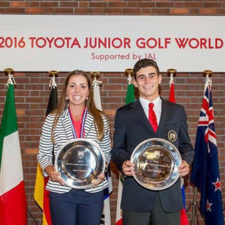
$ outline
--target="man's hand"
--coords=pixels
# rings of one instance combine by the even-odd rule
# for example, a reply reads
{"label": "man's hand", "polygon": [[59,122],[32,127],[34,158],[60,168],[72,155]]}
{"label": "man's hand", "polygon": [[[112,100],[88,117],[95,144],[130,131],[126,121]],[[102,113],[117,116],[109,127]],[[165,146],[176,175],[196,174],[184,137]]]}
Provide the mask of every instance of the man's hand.
{"label": "man's hand", "polygon": [[133,176],[135,174],[134,169],[134,165],[131,161],[127,160],[126,162],[125,160],[122,166],[122,169],[123,173],[127,176]]}
{"label": "man's hand", "polygon": [[188,175],[190,171],[190,167],[188,163],[184,160],[182,160],[182,164],[179,166],[178,170],[181,177]]}

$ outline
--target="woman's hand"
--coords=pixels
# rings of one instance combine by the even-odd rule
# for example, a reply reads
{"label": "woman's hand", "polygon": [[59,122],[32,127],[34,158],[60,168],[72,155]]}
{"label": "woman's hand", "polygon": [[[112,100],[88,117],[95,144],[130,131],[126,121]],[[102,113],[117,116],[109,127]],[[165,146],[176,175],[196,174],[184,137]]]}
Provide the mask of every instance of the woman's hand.
{"label": "woman's hand", "polygon": [[103,173],[99,175],[98,174],[98,178],[93,180],[92,183],[93,186],[95,187],[99,185],[105,178],[105,174]]}
{"label": "woman's hand", "polygon": [[59,184],[64,185],[65,182],[64,181],[61,177],[59,172],[55,170],[57,169],[54,168],[54,166],[50,165],[46,167],[45,170],[45,171],[48,175],[50,180],[56,182],[61,183]]}

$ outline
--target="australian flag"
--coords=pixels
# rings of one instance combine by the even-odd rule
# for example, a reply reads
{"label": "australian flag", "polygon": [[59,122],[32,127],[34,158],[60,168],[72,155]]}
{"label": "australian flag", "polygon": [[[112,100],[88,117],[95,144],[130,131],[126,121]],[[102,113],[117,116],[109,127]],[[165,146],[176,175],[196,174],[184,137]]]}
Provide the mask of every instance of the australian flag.
{"label": "australian flag", "polygon": [[202,215],[205,220],[205,225],[224,225],[223,209],[220,178],[216,136],[214,125],[214,117],[212,101],[211,84],[209,77],[205,85],[204,94],[197,131],[195,147],[195,155],[191,175],[190,179],[193,184],[198,188],[201,194],[200,205],[200,210]]}

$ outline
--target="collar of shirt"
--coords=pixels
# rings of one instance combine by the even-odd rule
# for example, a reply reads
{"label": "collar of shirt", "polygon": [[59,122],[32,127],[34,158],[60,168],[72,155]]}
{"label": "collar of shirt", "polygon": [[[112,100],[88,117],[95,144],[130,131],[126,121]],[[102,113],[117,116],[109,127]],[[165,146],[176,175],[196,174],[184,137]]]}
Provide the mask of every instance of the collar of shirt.
{"label": "collar of shirt", "polygon": [[[157,123],[159,124],[160,119],[161,115],[162,105],[162,100],[159,95],[157,98],[152,101],[153,104],[154,102],[154,106],[153,108],[155,112],[157,119]],[[144,110],[145,114],[148,120],[149,108],[149,103],[151,103],[151,101],[149,101],[141,97],[140,96],[139,100]]]}

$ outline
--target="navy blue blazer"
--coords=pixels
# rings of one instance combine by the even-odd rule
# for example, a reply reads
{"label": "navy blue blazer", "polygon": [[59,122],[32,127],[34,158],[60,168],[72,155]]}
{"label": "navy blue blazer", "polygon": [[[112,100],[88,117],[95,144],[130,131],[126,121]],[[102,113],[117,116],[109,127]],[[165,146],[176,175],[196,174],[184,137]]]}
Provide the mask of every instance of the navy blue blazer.
{"label": "navy blue blazer", "polygon": [[[144,110],[139,100],[135,102],[120,108],[117,111],[115,119],[115,128],[113,146],[111,153],[111,158],[117,165],[120,171],[122,171],[122,165],[124,161],[129,160],[133,151],[138,144],[147,139],[152,138],[162,138],[171,141],[168,137],[169,132],[173,131],[177,134],[177,138],[170,143],[174,144],[180,152],[182,159],[187,161],[190,166],[193,160],[194,153],[188,133],[187,120],[186,114],[183,106],[176,104],[170,102],[162,99],[162,106],[161,117],[156,134],[153,130],[144,112]],[[134,211],[141,211],[143,212],[151,210],[153,206],[157,191],[152,191],[143,187],[135,181],[133,177],[126,177],[124,181],[122,196],[121,207],[123,210]],[[180,179],[177,182],[167,189],[159,191],[161,203],[166,212],[174,212],[180,210],[182,207],[182,198],[180,186]]]}

